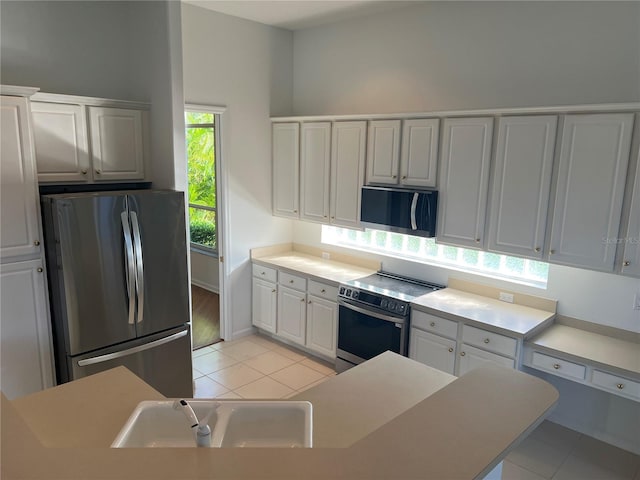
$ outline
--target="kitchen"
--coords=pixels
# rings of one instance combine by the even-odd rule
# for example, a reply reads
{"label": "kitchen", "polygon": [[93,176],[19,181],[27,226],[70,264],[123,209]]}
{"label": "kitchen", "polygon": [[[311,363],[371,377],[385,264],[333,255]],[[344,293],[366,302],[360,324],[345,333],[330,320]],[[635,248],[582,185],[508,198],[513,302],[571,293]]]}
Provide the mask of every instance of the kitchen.
{"label": "kitchen", "polygon": [[[362,19],[294,32],[273,28],[186,5],[182,7],[182,39],[171,36],[167,47],[165,29],[180,32],[179,12],[171,5],[168,20],[150,4],[114,7],[81,5],[69,11],[63,6],[26,6],[11,17],[3,2],[3,23],[12,17],[13,27],[3,25],[3,83],[41,86],[42,91],[151,101],[154,107],[151,180],[158,186],[184,188],[182,168],[172,161],[183,158],[180,139],[164,134],[183,112],[169,103],[195,102],[229,107],[223,142],[229,177],[228,207],[230,244],[225,256],[233,337],[251,329],[251,309],[246,299],[251,287],[250,248],[293,242],[321,247],[319,225],[271,216],[270,116],[298,115],[391,113],[417,111],[629,102],[638,100],[637,36],[637,8],[632,4],[613,7],[596,3],[578,7],[525,4],[520,12],[515,5],[475,7],[467,4],[420,6],[415,11],[397,10]],[[633,278],[551,265],[546,292],[518,286],[518,291],[559,299],[559,314],[637,332],[638,313],[630,308],[639,284]],[[446,285],[450,270],[384,258],[385,268]],[[32,59],[28,69],[6,69],[10,53]],[[128,18],[135,47],[132,52],[124,36],[111,33],[124,29],[122,18]],[[184,76],[170,66],[183,52]],[[162,45],[164,58],[150,58],[146,53],[158,48]],[[99,34],[91,35],[84,31],[86,25],[103,26]],[[47,37],[55,17],[64,28]],[[430,56],[423,52],[423,43],[439,45]],[[505,24],[509,26],[508,42],[500,41]],[[412,60],[393,57],[398,48]],[[390,68],[379,71],[380,54]],[[355,31],[366,40],[354,42],[350,37]],[[56,51],[74,52],[57,59]],[[476,276],[461,274],[463,278],[479,281]],[[486,280],[503,289],[504,283]],[[406,35],[416,31],[417,41]],[[584,388],[575,395],[591,394]],[[362,59],[355,69],[354,59]]]}

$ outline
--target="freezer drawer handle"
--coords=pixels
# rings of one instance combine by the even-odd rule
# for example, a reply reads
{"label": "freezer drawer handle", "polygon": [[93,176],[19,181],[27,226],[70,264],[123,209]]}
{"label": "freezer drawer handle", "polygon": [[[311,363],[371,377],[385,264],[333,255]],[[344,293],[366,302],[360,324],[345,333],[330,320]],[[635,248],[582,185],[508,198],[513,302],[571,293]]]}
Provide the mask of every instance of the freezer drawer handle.
{"label": "freezer drawer handle", "polygon": [[143,258],[141,238],[139,226],[136,212],[132,211],[130,212],[132,223],[133,235],[135,244],[136,266],[136,290],[138,299],[137,318],[137,323],[139,324],[143,321],[144,299],[144,277]]}
{"label": "freezer drawer handle", "polygon": [[89,358],[78,361],[78,366],[82,367],[85,366],[104,362],[123,357],[154,348],[164,344],[169,343],[182,337],[188,334],[189,330],[184,330],[184,331],[173,334],[167,337],[162,338],[143,345],[112,353]]}
{"label": "freezer drawer handle", "polygon": [[122,211],[121,216],[126,254],[125,266],[126,270],[127,292],[129,301],[128,316],[128,323],[133,326],[134,322],[135,300],[134,291],[134,260],[133,247],[127,211]]}

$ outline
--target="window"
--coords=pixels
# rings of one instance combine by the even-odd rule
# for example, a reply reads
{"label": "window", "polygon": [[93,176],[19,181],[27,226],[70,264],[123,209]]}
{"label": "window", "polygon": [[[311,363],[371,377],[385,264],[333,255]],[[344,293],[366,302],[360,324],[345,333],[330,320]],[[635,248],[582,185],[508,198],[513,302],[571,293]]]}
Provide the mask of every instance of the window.
{"label": "window", "polygon": [[188,188],[190,227],[190,240],[193,248],[211,253],[217,254],[216,195],[216,156],[215,113],[188,111],[185,113],[186,133],[186,145],[188,168]]}
{"label": "window", "polygon": [[501,278],[506,280],[529,284],[542,288],[546,287],[549,267],[547,263],[492,253],[437,244],[434,238],[426,238],[374,230],[357,231],[345,228],[322,226],[322,242],[330,244],[384,254],[413,261],[417,261]]}

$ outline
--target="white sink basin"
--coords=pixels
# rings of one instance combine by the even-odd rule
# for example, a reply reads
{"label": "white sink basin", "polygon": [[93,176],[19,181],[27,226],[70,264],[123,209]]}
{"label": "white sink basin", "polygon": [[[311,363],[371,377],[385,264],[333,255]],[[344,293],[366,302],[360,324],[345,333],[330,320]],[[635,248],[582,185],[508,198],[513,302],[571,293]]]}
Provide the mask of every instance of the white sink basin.
{"label": "white sink basin", "polygon": [[[187,399],[198,419],[202,419],[212,411],[208,423],[211,429],[211,447],[279,447],[284,448],[312,446],[312,407],[309,402],[297,401],[252,401]],[[140,402],[112,444],[112,448],[167,447],[195,447],[195,435],[188,420],[183,412],[174,408],[175,400]]]}

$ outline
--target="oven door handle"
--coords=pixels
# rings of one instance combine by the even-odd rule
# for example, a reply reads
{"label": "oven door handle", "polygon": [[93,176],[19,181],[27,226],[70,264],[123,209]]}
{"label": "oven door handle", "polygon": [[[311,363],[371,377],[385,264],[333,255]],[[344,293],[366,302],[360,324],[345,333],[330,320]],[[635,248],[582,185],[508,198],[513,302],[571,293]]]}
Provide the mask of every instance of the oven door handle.
{"label": "oven door handle", "polygon": [[382,320],[395,323],[403,324],[407,321],[404,318],[396,317],[382,314],[360,307],[354,305],[343,300],[338,300],[338,304],[357,312],[366,315]]}

